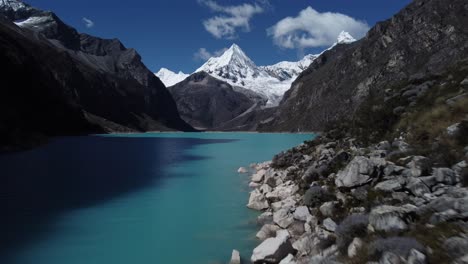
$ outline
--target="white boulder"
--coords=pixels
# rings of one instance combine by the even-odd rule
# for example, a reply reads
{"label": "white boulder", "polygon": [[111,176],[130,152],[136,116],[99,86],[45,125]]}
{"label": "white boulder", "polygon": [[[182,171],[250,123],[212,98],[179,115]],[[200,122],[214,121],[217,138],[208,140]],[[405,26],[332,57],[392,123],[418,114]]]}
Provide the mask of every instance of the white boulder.
{"label": "white boulder", "polygon": [[412,157],[410,162],[407,165],[410,170],[411,174],[411,176],[416,177],[424,176],[423,174],[427,173],[431,168],[431,164],[430,160],[426,157],[422,156],[416,156]]}
{"label": "white boulder", "polygon": [[247,207],[256,210],[260,210],[267,209],[269,206],[268,202],[264,196],[260,191],[256,189],[257,190],[252,191],[249,198],[249,203],[248,201]]}
{"label": "white boulder", "polygon": [[411,249],[407,262],[407,264],[426,264],[427,262],[426,255],[415,249]]}
{"label": "white boulder", "polygon": [[271,209],[276,212],[277,211],[283,208],[292,208],[296,206],[297,202],[293,197],[289,197],[284,200],[279,201],[271,204]]}
{"label": "white boulder", "polygon": [[301,221],[306,222],[311,215],[307,206],[301,206],[297,207],[293,215],[294,219]]}
{"label": "white boulder", "polygon": [[287,230],[279,230],[274,238],[269,238],[262,242],[259,246],[254,249],[250,260],[254,263],[278,263],[287,256],[295,251],[290,242],[289,239],[290,236]]}
{"label": "white boulder", "polygon": [[261,240],[264,240],[271,237],[274,237],[277,231],[281,229],[281,228],[276,225],[270,224],[265,224],[265,226],[264,224],[258,233],[257,231],[256,237]]}
{"label": "white boulder", "polygon": [[446,128],[447,132],[447,133],[449,136],[453,136],[457,135],[460,129],[459,130],[460,123],[456,123]]}
{"label": "white boulder", "polygon": [[450,185],[454,185],[459,181],[457,178],[455,171],[449,168],[434,168],[433,173],[437,182],[438,182]]}
{"label": "white boulder", "polygon": [[258,171],[252,175],[252,182],[259,183],[262,181],[266,173],[266,170],[262,169]]}
{"label": "white boulder", "polygon": [[330,201],[332,202],[326,202],[321,205],[319,209],[322,215],[326,217],[330,217],[334,215],[336,211],[336,207],[338,202],[334,201]]}
{"label": "white boulder", "polygon": [[289,213],[289,208],[283,208],[273,213],[273,220],[276,224],[282,228],[286,228],[295,221],[294,220],[293,216]]}
{"label": "white boulder", "polygon": [[386,192],[390,192],[402,189],[402,186],[399,180],[397,179],[392,179],[390,180],[384,181],[377,184],[374,188],[377,190]]}
{"label": "white boulder", "polygon": [[282,185],[278,186],[272,191],[266,194],[266,198],[268,199],[277,200],[283,200],[294,195],[299,189],[300,188],[296,185]]}
{"label": "white boulder", "polygon": [[369,216],[369,223],[375,230],[388,232],[391,231],[403,231],[407,229],[408,225],[404,219],[407,214],[413,212],[417,209],[415,206],[409,205],[402,206],[400,207],[387,205],[383,205],[377,207],[372,210]]}
{"label": "white boulder", "polygon": [[248,172],[247,168],[243,167],[240,167],[237,171],[238,173],[243,174],[247,173]]}
{"label": "white boulder", "polygon": [[232,253],[231,259],[229,263],[230,264],[241,264],[240,254],[239,251],[235,250],[233,250]]}
{"label": "white boulder", "polygon": [[325,229],[331,232],[335,232],[337,225],[331,218],[327,218],[323,221],[323,225]]}
{"label": "white boulder", "polygon": [[294,261],[294,256],[291,254],[290,253],[287,257],[282,260],[281,261],[279,264],[296,264],[296,261]]}
{"label": "white boulder", "polygon": [[309,255],[319,241],[312,233],[305,233],[298,239],[292,244],[293,248],[297,250],[297,255],[300,256]]}
{"label": "white boulder", "polygon": [[335,183],[337,187],[348,187],[350,188],[360,186],[370,182],[372,179],[372,175],[375,169],[374,164],[371,160],[365,157],[361,156],[357,156],[346,166],[344,170],[338,172],[336,176]]}
{"label": "white boulder", "polygon": [[260,225],[270,224],[273,223],[273,213],[271,212],[263,212],[262,214],[257,217],[257,223]]}
{"label": "white boulder", "polygon": [[352,258],[357,255],[358,251],[362,248],[363,244],[363,241],[359,238],[357,237],[353,239],[353,240],[348,247],[347,251],[348,257]]}
{"label": "white boulder", "polygon": [[269,185],[265,184],[261,185],[259,189],[263,194],[267,194],[271,192],[272,190],[272,189]]}

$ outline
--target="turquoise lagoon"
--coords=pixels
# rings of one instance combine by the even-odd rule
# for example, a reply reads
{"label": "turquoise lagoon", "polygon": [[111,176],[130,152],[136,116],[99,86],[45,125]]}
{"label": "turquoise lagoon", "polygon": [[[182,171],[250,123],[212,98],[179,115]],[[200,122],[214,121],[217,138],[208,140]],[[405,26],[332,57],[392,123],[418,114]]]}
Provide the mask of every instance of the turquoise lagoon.
{"label": "turquoise lagoon", "polygon": [[258,213],[245,208],[248,198],[248,175],[237,174],[238,167],[271,159],[274,154],[292,147],[312,138],[312,134],[208,133],[147,133],[143,134],[122,134],[98,136],[57,138],[47,145],[30,151],[0,156],[0,167],[5,181],[0,187],[0,201],[2,209],[0,256],[0,264],[118,264],[140,263],[166,264],[200,264],[228,262],[232,249],[239,249],[242,257],[248,259],[254,247],[259,243],[254,237],[258,228],[254,222]]}

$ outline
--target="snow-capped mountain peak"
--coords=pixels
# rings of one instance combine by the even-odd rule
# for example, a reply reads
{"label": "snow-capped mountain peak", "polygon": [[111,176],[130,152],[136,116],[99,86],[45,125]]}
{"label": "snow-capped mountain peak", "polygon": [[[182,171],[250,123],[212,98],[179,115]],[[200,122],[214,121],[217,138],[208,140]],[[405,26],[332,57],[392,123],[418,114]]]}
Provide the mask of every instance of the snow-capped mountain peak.
{"label": "snow-capped mountain peak", "polygon": [[17,11],[21,9],[25,9],[28,6],[21,1],[15,0],[0,0],[0,7],[6,9],[10,9],[16,12]]}
{"label": "snow-capped mountain peak", "polygon": [[223,69],[233,71],[237,71],[245,75],[251,73],[248,71],[255,72],[257,67],[255,64],[244,52],[237,44],[233,44],[230,48],[225,51],[222,55],[218,57],[214,57],[210,58],[207,62],[194,72],[204,71],[211,74],[218,72],[220,76],[224,73],[218,70]]}
{"label": "snow-capped mountain peak", "polygon": [[339,35],[337,39],[337,44],[348,44],[356,41],[356,39],[349,33],[345,31],[342,31]]}
{"label": "snow-capped mountain peak", "polygon": [[255,66],[255,64],[244,52],[237,44],[234,44],[219,57],[218,61],[222,66],[232,64]]}
{"label": "snow-capped mountain peak", "polygon": [[308,56],[299,62],[282,62],[272,66],[257,66],[245,53],[238,45],[234,44],[220,56],[210,58],[206,63],[196,70],[196,72],[204,71],[216,78],[226,82],[233,86],[237,86],[248,89],[262,96],[268,100],[267,105],[274,106],[278,104],[285,91],[290,88],[291,83],[299,74],[303,70],[308,67],[314,58],[313,55]]}
{"label": "snow-capped mountain peak", "polygon": [[184,73],[180,71],[176,73],[166,68],[161,68],[155,75],[163,82],[166,87],[169,87],[174,85],[186,79],[189,75]]}
{"label": "snow-capped mountain peak", "polygon": [[332,49],[336,46],[340,44],[349,44],[355,42],[356,40],[351,34],[345,31],[343,31],[338,35],[337,40],[334,44],[327,49],[326,49],[316,56],[318,57],[324,53],[325,52]]}

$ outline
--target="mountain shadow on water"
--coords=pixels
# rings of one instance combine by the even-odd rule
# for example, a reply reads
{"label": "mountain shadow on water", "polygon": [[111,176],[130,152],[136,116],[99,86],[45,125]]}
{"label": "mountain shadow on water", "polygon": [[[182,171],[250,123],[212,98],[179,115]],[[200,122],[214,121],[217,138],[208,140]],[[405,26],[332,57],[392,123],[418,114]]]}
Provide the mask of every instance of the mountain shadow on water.
{"label": "mountain shadow on water", "polygon": [[107,137],[82,137],[60,138],[45,146],[26,152],[21,152],[5,155],[0,155],[0,209],[2,210],[0,220],[0,232],[2,236],[0,243],[0,262],[3,263],[25,244],[50,234],[52,221],[62,213],[72,210],[94,206],[129,193],[139,191],[150,186],[160,185],[164,184],[164,178],[171,176],[167,172],[168,168],[178,163],[210,158],[206,157],[189,155],[185,153],[188,149],[201,144],[229,143],[236,140],[225,140],[181,138]]}

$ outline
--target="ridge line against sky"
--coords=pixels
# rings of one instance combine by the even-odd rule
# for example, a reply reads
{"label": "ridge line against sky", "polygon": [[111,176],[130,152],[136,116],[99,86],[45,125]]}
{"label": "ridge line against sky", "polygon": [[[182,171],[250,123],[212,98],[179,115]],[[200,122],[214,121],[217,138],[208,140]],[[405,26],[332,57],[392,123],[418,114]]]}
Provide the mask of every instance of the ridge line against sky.
{"label": "ridge line against sky", "polygon": [[139,0],[117,2],[108,0],[94,1],[90,0],[72,1],[37,0],[25,0],[30,4],[41,9],[53,11],[64,21],[79,31],[104,38],[119,38],[126,47],[135,48],[141,55],[145,64],[154,72],[164,67],[174,71],[192,72],[210,57],[218,56],[234,43],[238,44],[257,65],[269,65],[282,61],[296,61],[306,54],[319,52],[331,45],[341,31],[348,31],[357,39],[363,37],[370,27],[383,20],[388,19],[412,0],[377,1],[369,0],[345,1],[341,0],[263,0],[165,0],[161,1]]}

